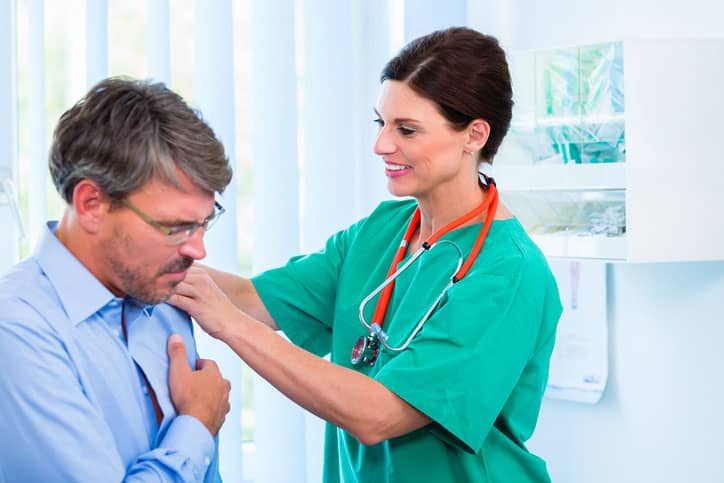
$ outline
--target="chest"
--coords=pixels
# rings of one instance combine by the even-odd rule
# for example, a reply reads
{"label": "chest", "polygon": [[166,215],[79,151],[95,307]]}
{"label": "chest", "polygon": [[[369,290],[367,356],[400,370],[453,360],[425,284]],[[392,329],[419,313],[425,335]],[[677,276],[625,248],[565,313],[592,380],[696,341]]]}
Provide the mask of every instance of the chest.
{"label": "chest", "polygon": [[[388,336],[387,342],[391,347],[401,348],[413,339],[417,330],[424,330],[424,319],[434,314],[447,300],[446,290],[453,274],[457,271],[464,248],[455,243],[441,243],[430,251],[423,251],[421,255],[413,260],[413,255],[408,253],[398,266],[401,271],[394,281],[394,286],[382,322],[383,329]],[[332,355],[335,362],[351,366],[350,356],[352,348],[359,338],[369,333],[361,319],[370,325],[381,294],[374,294],[386,280],[393,254],[386,253],[373,261],[369,259],[364,263],[345,263],[340,278],[335,308],[334,337]],[[393,358],[396,352],[386,350],[385,355]],[[354,260],[356,255],[350,254],[347,260]]]}
{"label": "chest", "polygon": [[[142,314],[133,314],[127,326],[128,344],[124,338],[119,318],[95,315],[72,327],[64,336],[70,361],[76,372],[79,384],[92,407],[102,418],[115,439],[118,451],[125,460],[150,449],[176,414],[167,388],[168,359],[166,353],[166,339],[172,332],[181,333],[186,340],[189,354],[193,357],[194,353],[190,327],[158,316],[152,317]],[[149,385],[154,391],[163,415],[160,431],[149,393]]]}

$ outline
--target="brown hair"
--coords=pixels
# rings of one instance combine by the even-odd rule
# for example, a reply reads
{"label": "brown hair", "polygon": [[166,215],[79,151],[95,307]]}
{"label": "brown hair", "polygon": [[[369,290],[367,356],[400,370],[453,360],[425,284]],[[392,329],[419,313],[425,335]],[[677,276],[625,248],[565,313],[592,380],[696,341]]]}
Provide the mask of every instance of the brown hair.
{"label": "brown hair", "polygon": [[491,162],[509,128],[513,106],[511,81],[505,55],[496,38],[462,27],[454,27],[444,30],[436,31],[412,41],[387,63],[381,74],[381,82],[388,80],[403,81],[420,95],[436,103],[441,113],[456,130],[463,130],[472,120],[480,118],[488,122],[491,129],[489,138],[481,153],[481,160]]}
{"label": "brown hair", "polygon": [[55,130],[49,158],[49,168],[56,189],[66,202],[71,203],[75,186],[83,179],[93,180],[113,200],[119,200],[140,188],[151,179],[158,179],[180,188],[176,167],[185,173],[197,187],[210,192],[222,192],[231,180],[232,172],[222,144],[198,112],[190,108],[181,97],[162,84],[121,78],[109,78],[92,87],[85,97],[62,115]]}

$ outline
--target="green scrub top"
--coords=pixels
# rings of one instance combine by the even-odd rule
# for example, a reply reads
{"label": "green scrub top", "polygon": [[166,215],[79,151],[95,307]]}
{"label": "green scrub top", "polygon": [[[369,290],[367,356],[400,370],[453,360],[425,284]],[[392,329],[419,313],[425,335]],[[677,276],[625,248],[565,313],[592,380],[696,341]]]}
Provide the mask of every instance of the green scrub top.
{"label": "green scrub top", "polygon": [[[352,348],[359,337],[368,334],[358,319],[359,303],[383,281],[416,205],[414,200],[384,202],[367,218],[331,237],[322,251],[293,258],[284,266],[253,277],[254,286],[276,323],[294,343],[320,356],[331,353],[331,362],[367,374],[432,419],[433,423],[408,434],[366,447],[341,428],[326,424],[324,481],[349,483],[420,482],[548,482],[549,478],[544,461],[528,452],[524,444],[534,430],[546,383],[556,327],[562,308],[556,284],[544,257],[516,219],[494,221],[481,252],[468,274],[448,291],[438,307],[405,351],[394,353],[383,350],[374,365],[353,366],[350,361]],[[458,256],[452,244],[440,243],[411,265],[397,280],[383,326],[393,347],[401,345],[444,287],[456,267]],[[478,224],[461,228],[442,237],[455,242],[467,257],[482,226]],[[365,307],[366,320],[370,321],[376,298]]]}

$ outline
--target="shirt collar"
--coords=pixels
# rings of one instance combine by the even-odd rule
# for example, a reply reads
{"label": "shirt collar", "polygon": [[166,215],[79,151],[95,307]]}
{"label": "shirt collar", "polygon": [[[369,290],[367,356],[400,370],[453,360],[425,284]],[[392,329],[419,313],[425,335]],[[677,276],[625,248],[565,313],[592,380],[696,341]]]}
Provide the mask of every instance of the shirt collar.
{"label": "shirt collar", "polygon": [[[58,226],[58,221],[49,221],[36,251],[37,260],[50,282],[54,287],[69,318],[75,326],[100,310],[116,298],[57,238],[54,233]],[[134,300],[135,304],[141,308],[149,317],[155,305],[146,305]]]}

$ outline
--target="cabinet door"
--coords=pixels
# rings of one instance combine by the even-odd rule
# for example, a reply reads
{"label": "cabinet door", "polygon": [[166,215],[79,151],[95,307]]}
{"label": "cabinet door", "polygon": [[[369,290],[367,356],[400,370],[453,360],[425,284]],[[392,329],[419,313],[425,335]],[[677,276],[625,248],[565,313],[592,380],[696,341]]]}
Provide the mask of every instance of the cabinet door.
{"label": "cabinet door", "polygon": [[[496,160],[496,176],[503,201],[509,200],[512,209],[549,257],[588,258],[649,262],[724,260],[724,220],[719,210],[724,203],[724,161],[719,143],[724,105],[724,39],[706,39],[658,39],[636,40],[562,49],[524,52],[510,55],[516,106],[511,130]],[[601,220],[614,223],[601,229]],[[618,228],[623,215],[623,229]]]}

